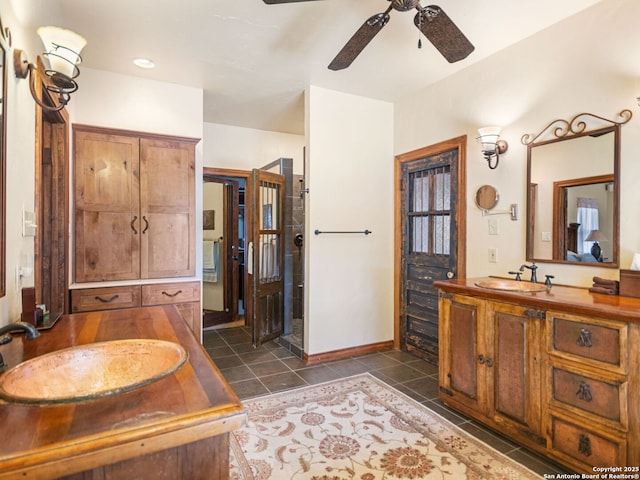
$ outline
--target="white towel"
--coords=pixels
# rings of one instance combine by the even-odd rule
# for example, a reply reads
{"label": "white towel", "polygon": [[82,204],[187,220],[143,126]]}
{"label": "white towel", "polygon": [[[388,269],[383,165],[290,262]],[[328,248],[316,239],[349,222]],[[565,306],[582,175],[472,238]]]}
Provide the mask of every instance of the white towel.
{"label": "white towel", "polygon": [[219,241],[203,240],[203,282],[212,283],[218,282],[220,242]]}
{"label": "white towel", "polygon": [[216,270],[216,267],[214,251],[216,242],[212,240],[203,240],[203,269],[211,269]]}

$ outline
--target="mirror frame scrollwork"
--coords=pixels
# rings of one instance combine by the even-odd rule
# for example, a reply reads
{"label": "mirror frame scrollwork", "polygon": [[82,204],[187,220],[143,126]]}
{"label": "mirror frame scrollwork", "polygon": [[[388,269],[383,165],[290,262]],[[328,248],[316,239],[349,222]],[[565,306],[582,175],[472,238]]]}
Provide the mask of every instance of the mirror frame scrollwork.
{"label": "mirror frame scrollwork", "polygon": [[[618,113],[619,121],[609,119],[590,113],[581,113],[568,120],[558,119],[551,122],[537,134],[524,134],[521,139],[522,144],[527,145],[527,220],[526,243],[526,257],[528,261],[552,263],[562,263],[580,266],[619,267],[619,189],[620,149],[620,126],[630,121],[633,113],[627,108]],[[614,132],[613,169],[611,177],[615,186],[613,229],[613,261],[608,263],[576,262],[558,258],[557,247],[554,243],[554,254],[552,259],[536,257],[534,250],[535,202],[535,190],[532,186],[532,158],[533,148],[539,146],[586,136],[599,136],[610,132]],[[556,222],[557,208],[554,200],[554,225]]]}

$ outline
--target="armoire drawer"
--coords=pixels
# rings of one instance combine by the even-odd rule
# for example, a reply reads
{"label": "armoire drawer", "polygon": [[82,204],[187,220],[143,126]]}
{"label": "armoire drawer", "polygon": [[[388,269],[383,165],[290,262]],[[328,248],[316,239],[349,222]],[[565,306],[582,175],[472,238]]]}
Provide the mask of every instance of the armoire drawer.
{"label": "armoire drawer", "polygon": [[142,286],[142,305],[150,305],[175,304],[189,302],[200,301],[200,282],[177,282],[179,283],[151,284]]}
{"label": "armoire drawer", "polygon": [[140,286],[124,286],[99,288],[77,289],[71,290],[71,301],[72,313],[129,308],[137,307],[141,306],[141,291]]}
{"label": "armoire drawer", "polygon": [[623,353],[626,349],[627,328],[626,324],[599,324],[582,321],[578,318],[563,318],[565,315],[552,315],[552,337],[551,354],[554,351],[574,357],[576,361],[581,362],[585,360],[593,364],[598,363],[626,368],[623,364]]}
{"label": "armoire drawer", "polygon": [[552,400],[568,405],[618,423],[623,427],[627,426],[626,410],[622,402],[626,400],[626,395],[622,395],[626,390],[626,383],[621,383],[614,380],[608,382],[572,372],[563,368],[551,367],[552,391]]}
{"label": "armoire drawer", "polygon": [[585,466],[585,471],[591,471],[592,467],[601,466],[607,466],[626,465],[626,453],[627,447],[625,439],[612,436],[607,436],[585,427],[559,418],[551,415],[551,449],[554,453],[558,452]]}

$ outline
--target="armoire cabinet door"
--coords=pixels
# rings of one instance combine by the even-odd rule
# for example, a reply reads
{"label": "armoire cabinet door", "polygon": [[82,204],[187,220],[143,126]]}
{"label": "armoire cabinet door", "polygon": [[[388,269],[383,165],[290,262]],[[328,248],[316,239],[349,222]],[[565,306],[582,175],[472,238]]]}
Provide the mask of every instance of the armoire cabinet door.
{"label": "armoire cabinet door", "polygon": [[75,174],[75,282],[136,279],[140,277],[139,165],[139,143],[138,138],[77,130],[75,134],[74,150]]}
{"label": "armoire cabinet door", "polygon": [[195,275],[195,190],[195,148],[193,144],[186,144],[182,142],[151,139],[140,139],[140,213],[142,221],[141,229],[141,278],[165,278]]}

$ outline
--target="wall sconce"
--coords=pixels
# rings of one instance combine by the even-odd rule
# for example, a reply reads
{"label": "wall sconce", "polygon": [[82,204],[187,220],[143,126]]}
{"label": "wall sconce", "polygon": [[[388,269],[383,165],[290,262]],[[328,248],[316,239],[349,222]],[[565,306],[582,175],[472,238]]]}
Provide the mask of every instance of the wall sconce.
{"label": "wall sconce", "polygon": [[79,75],[78,65],[81,61],[80,53],[87,42],[83,37],[72,31],[58,27],[46,26],[36,30],[46,48],[43,54],[49,60],[49,69],[44,70],[50,81],[44,85],[47,90],[57,95],[59,106],[49,106],[37,97],[34,84],[34,73],[37,69],[33,64],[28,62],[24,50],[14,49],[14,64],[16,77],[25,79],[29,75],[30,88],[32,96],[38,105],[44,109],[55,111],[61,110],[69,102],[70,94],[78,90],[78,85],[74,79]]}
{"label": "wall sconce", "polygon": [[[499,160],[499,155],[505,153],[508,148],[507,142],[503,140],[499,140],[501,129],[501,127],[484,127],[478,129],[479,136],[476,140],[481,143],[481,150],[490,169],[494,169],[498,166]],[[495,156],[495,164],[491,163]]]}

